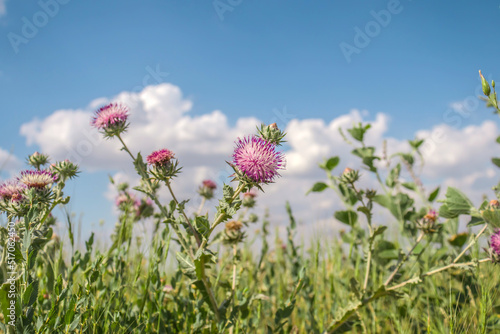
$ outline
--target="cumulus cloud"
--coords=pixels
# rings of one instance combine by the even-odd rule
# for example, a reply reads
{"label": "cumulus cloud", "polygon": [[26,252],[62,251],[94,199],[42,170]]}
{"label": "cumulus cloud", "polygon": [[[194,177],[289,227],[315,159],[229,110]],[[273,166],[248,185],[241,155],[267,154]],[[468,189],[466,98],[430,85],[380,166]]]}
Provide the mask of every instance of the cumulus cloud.
{"label": "cumulus cloud", "polygon": [[1,148],[0,149],[0,176],[5,176],[5,178],[9,177],[16,173],[18,170],[22,165],[21,161],[14,155],[10,152]]}
{"label": "cumulus cloud", "polygon": [[[194,211],[200,202],[196,199],[196,190],[203,179],[209,178],[215,180],[221,188],[223,182],[228,183],[231,170],[224,162],[230,159],[236,137],[253,133],[260,120],[252,117],[241,118],[233,125],[229,124],[227,117],[222,111],[217,110],[198,116],[189,115],[193,103],[183,96],[181,89],[174,85],[166,83],[147,87],[140,92],[124,92],[112,98],[100,98],[90,102],[86,108],[75,110],[58,110],[43,120],[35,119],[21,127],[21,134],[25,136],[28,145],[35,144],[56,159],[70,159],[77,162],[89,171],[114,171],[117,179],[136,182],[129,157],[120,150],[117,140],[105,140],[88,124],[93,110],[106,103],[117,101],[127,104],[131,111],[131,125],[124,138],[133,152],[142,151],[144,156],[154,150],[165,147],[173,150],[183,167],[183,174],[172,184],[181,199],[194,198],[187,207]],[[386,139],[387,154],[411,150],[406,141],[393,138],[385,138],[390,122],[388,115],[379,112],[372,119],[367,111],[351,110],[348,114],[339,115],[327,121],[320,119],[291,119],[282,125],[287,133],[286,143],[287,168],[277,182],[265,187],[265,193],[260,195],[259,208],[269,207],[273,216],[284,221],[286,217],[284,206],[285,201],[290,201],[299,221],[322,228],[330,222],[332,226],[337,226],[332,217],[333,211],[341,206],[334,192],[303,196],[313,183],[325,179],[324,173],[318,168],[318,162],[333,156],[339,156],[342,162],[335,172],[339,175],[345,166],[356,168],[360,166],[360,160],[349,153],[354,148],[345,142],[338,130],[350,127],[353,123],[370,121],[372,126],[367,135],[366,142],[376,147],[378,155],[382,155],[382,148]],[[437,125],[430,129],[424,129],[408,136],[427,140],[422,149],[425,162],[421,177],[432,184],[441,184],[458,186],[466,192],[471,191],[477,200],[495,184],[499,175],[489,160],[496,150],[495,139],[499,130],[495,123],[486,121],[480,125],[468,126],[460,129],[446,124]],[[365,170],[362,183],[375,187],[376,183]],[[106,194],[107,199],[114,199],[115,194],[111,187]],[[387,173],[390,167],[380,164],[382,174]],[[163,191],[162,197],[168,199],[169,195]]]}

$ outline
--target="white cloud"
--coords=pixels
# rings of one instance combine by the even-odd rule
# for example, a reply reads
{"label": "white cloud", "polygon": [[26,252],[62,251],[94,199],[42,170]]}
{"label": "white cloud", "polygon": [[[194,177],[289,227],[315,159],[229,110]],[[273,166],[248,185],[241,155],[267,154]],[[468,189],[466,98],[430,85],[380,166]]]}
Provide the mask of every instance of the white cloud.
{"label": "white cloud", "polygon": [[[56,159],[74,159],[88,170],[118,170],[117,178],[124,180],[134,180],[130,158],[123,152],[119,151],[120,146],[116,140],[104,140],[89,124],[92,113],[98,106],[113,101],[119,101],[129,105],[131,112],[131,125],[124,138],[133,152],[142,151],[143,156],[156,149],[165,147],[173,150],[183,167],[183,173],[172,184],[180,199],[194,198],[189,205],[189,210],[195,210],[199,203],[195,191],[203,179],[210,178],[221,184],[228,181],[230,170],[224,161],[230,159],[235,138],[255,132],[255,126],[261,122],[251,117],[239,119],[235,125],[230,125],[225,114],[217,110],[198,116],[190,116],[192,102],[184,97],[179,87],[169,84],[161,84],[156,86],[149,86],[140,92],[124,92],[111,99],[101,98],[92,101],[87,108],[76,110],[59,110],[42,120],[36,119],[21,126],[21,134],[25,136],[28,144],[35,144]],[[291,119],[287,125],[287,168],[277,182],[265,187],[265,194],[260,194],[259,208],[270,207],[272,216],[287,220],[283,204],[289,199],[299,220],[311,225],[323,226],[329,222],[332,226],[336,226],[331,214],[340,206],[337,197],[330,189],[328,193],[304,195],[314,182],[326,179],[317,164],[325,158],[340,156],[341,164],[334,173],[339,174],[346,165],[355,168],[360,166],[360,160],[350,154],[352,147],[345,143],[338,131],[339,126],[345,129],[355,122],[367,121],[369,113],[365,111],[352,110],[348,114],[340,115],[326,122],[320,119]],[[478,126],[469,126],[459,130],[445,124],[415,132],[417,137],[427,139],[423,151],[426,163],[421,177],[432,184],[441,183],[458,186],[466,192],[471,192],[477,202],[483,192],[487,192],[497,181],[498,173],[489,160],[495,155],[498,148],[494,142],[499,130],[495,123],[487,121]],[[389,116],[380,112],[372,122],[366,141],[381,153],[384,138],[389,126]],[[387,138],[387,150],[389,155],[401,150],[408,151],[410,146],[403,140]],[[363,183],[375,187],[375,181],[367,177],[368,172],[364,171]],[[115,195],[110,189],[106,196],[111,200]],[[162,191],[162,198],[169,200],[169,195]],[[389,170],[381,164],[382,174]],[[414,134],[409,134],[408,139],[414,138]]]}
{"label": "white cloud", "polygon": [[[14,175],[17,171],[22,165],[21,161],[15,156],[10,152],[0,148],[0,172],[0,176],[10,177],[10,176]],[[6,173],[3,175],[1,173]]]}

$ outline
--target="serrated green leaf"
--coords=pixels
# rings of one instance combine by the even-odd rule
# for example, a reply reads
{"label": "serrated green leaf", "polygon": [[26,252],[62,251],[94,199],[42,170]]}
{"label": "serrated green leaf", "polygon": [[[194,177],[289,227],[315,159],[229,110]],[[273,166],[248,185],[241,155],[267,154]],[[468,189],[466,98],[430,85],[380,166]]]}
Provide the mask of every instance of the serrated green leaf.
{"label": "serrated green leaf", "polygon": [[460,215],[465,214],[470,214],[471,210],[473,206],[472,202],[467,198],[467,196],[457,189],[452,187],[448,187],[445,199],[440,201],[444,204],[440,207],[439,214],[441,217],[448,218],[454,218]]}
{"label": "serrated green leaf", "polygon": [[489,224],[493,227],[498,228],[500,228],[500,211],[495,209],[486,209],[488,210],[483,210],[481,213],[482,218]]}

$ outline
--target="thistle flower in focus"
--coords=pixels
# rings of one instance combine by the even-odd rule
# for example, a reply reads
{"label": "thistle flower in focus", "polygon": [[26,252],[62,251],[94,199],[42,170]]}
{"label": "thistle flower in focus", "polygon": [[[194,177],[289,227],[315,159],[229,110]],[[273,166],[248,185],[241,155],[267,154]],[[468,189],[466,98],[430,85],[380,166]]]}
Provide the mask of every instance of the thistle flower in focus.
{"label": "thistle flower in focus", "polygon": [[118,103],[112,103],[98,109],[95,113],[91,121],[91,125],[100,130],[109,138],[120,134],[126,130],[128,126],[127,122],[129,109],[126,106]]}
{"label": "thistle flower in focus", "polygon": [[19,178],[18,176],[18,181],[23,184],[28,188],[33,189],[31,188],[42,189],[49,185],[55,183],[58,179],[58,175],[48,170],[26,170],[21,172]]}
{"label": "thistle flower in focus", "polygon": [[10,180],[0,185],[0,198],[5,201],[17,202],[21,201],[24,197],[23,193],[26,188],[25,184],[20,183],[16,180]]}
{"label": "thistle flower in focus", "polygon": [[41,166],[45,165],[49,163],[49,156],[44,154],[40,154],[39,152],[36,152],[27,158],[27,163],[32,166],[39,170]]}
{"label": "thistle flower in focus", "polygon": [[151,172],[156,179],[165,181],[169,178],[174,177],[180,172],[181,168],[177,168],[178,163],[173,152],[167,149],[162,149],[153,152],[147,156],[146,161],[151,167]]}
{"label": "thistle flower in focus", "polygon": [[209,179],[202,181],[202,184],[198,190],[198,192],[200,195],[201,196],[208,200],[214,197],[214,191],[217,187],[217,185],[211,180],[207,180]]}
{"label": "thistle flower in focus", "polygon": [[285,159],[283,153],[276,150],[276,146],[272,143],[256,136],[252,136],[237,140],[233,158],[233,164],[231,164],[235,170],[237,177],[256,184],[273,182],[275,178],[281,175],[277,172],[281,169],[285,169]]}

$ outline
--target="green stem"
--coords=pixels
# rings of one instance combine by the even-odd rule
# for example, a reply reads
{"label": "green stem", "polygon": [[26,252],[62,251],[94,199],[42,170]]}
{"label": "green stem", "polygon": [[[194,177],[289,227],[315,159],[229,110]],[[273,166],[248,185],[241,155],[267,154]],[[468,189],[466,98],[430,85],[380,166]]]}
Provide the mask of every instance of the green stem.
{"label": "green stem", "polygon": [[470,266],[477,265],[475,264],[491,261],[491,259],[489,258],[485,258],[478,261],[473,261],[462,263],[452,263],[443,267],[432,270],[421,275],[413,278],[391,287],[386,290],[390,291],[398,289],[405,286],[406,285],[412,283],[417,282],[422,278],[433,275],[451,268],[457,267]]}
{"label": "green stem", "polygon": [[[201,279],[206,289],[216,317],[218,323],[220,320],[220,316],[218,310],[218,305],[216,301],[209,283],[206,276],[205,271],[205,266],[202,261],[201,269]],[[179,241],[190,257],[193,262],[196,260],[195,256],[192,251],[190,247],[188,247],[183,237],[181,232],[176,224],[170,224],[178,237]],[[155,203],[159,208],[165,217],[169,216],[164,206],[160,203],[158,199],[155,195],[152,190],[152,186],[150,178],[143,178],[149,187],[148,191],[148,195]],[[124,149],[130,156],[135,162],[136,160],[122,139],[118,134],[117,136],[122,144]],[[190,219],[187,219],[188,224]],[[202,248],[200,244],[200,249]],[[173,192],[170,193],[173,195]]]}
{"label": "green stem", "polygon": [[173,199],[180,211],[190,228],[196,240],[198,246],[200,246],[201,242],[198,233],[194,228],[191,223],[189,218],[187,216],[182,208],[180,208],[179,203],[171,187],[170,182],[171,181],[167,180],[165,182]]}
{"label": "green stem", "polygon": [[454,259],[453,263],[457,263],[460,258],[466,253],[466,251],[476,243],[478,239],[488,226],[488,224],[485,224],[485,225],[475,237],[461,253]]}
{"label": "green stem", "polygon": [[198,216],[200,215],[206,201],[206,199],[203,195],[202,200],[196,214]]}
{"label": "green stem", "polygon": [[417,239],[415,243],[408,253],[406,254],[404,258],[401,259],[392,273],[389,277],[384,284],[384,286],[387,286],[392,280],[402,266],[408,259],[416,247],[421,241],[423,238],[425,234],[425,233],[422,232]]}

